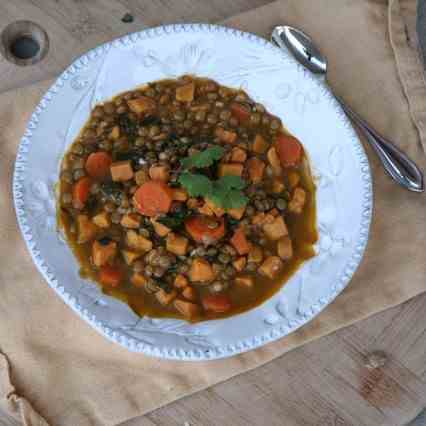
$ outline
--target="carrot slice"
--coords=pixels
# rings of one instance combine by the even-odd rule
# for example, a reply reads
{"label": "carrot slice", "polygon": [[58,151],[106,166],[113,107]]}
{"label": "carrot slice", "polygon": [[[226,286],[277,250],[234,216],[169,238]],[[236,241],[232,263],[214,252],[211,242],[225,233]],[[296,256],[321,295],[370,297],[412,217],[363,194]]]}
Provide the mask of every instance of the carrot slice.
{"label": "carrot slice", "polygon": [[302,155],[303,149],[300,143],[295,137],[281,133],[277,137],[275,147],[283,167],[287,167],[296,165],[300,162]]}
{"label": "carrot slice", "polygon": [[148,216],[153,217],[159,214],[166,213],[170,210],[173,200],[173,191],[165,182],[151,180],[144,183],[136,192],[134,196],[135,205],[142,214]]}
{"label": "carrot slice", "polygon": [[107,153],[102,151],[98,151],[90,154],[87,159],[85,164],[85,168],[87,172],[91,177],[99,179],[105,178],[109,176],[110,170],[110,166],[112,162],[111,156]]}
{"label": "carrot slice", "polygon": [[[210,244],[215,242],[222,238],[225,234],[225,224],[223,218],[218,219],[214,219],[210,217],[202,216],[193,216],[185,221],[185,226],[186,230],[195,241],[207,244]],[[219,226],[213,227],[212,225],[215,224]]]}
{"label": "carrot slice", "polygon": [[207,295],[202,298],[202,304],[205,310],[217,313],[224,313],[230,310],[232,306],[232,303],[228,295],[222,294],[216,295]]}
{"label": "carrot slice", "polygon": [[248,253],[249,253],[251,246],[250,242],[246,238],[244,230],[242,228],[238,228],[234,233],[231,239],[230,240],[231,243],[240,255],[244,255]]}
{"label": "carrot slice", "polygon": [[248,120],[250,117],[250,111],[245,105],[235,102],[229,105],[232,113],[240,122],[244,122]]}
{"label": "carrot slice", "polygon": [[73,192],[73,207],[77,209],[82,209],[89,196],[90,192],[91,182],[90,178],[86,177],[82,177],[74,184],[72,194]]}
{"label": "carrot slice", "polygon": [[123,274],[121,270],[116,267],[115,267],[107,265],[101,267],[99,274],[99,279],[102,284],[113,287],[117,287],[119,285],[123,278]]}

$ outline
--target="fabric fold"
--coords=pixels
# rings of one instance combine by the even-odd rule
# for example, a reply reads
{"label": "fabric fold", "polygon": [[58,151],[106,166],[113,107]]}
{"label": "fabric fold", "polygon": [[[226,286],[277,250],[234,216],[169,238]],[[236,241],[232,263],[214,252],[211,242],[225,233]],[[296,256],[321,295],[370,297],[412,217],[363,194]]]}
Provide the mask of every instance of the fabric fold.
{"label": "fabric fold", "polygon": [[21,421],[24,426],[49,426],[45,419],[40,416],[33,408],[32,406],[25,398],[18,395],[10,379],[10,370],[9,363],[6,356],[0,353],[0,406],[3,413],[7,413],[17,421]]}
{"label": "fabric fold", "polygon": [[[426,150],[426,82],[423,64],[421,63],[419,52],[410,47],[408,37],[408,30],[404,21],[401,8],[401,4],[399,0],[389,0],[388,16],[389,34],[401,83],[405,93],[412,119],[418,130],[423,150]],[[415,13],[413,6],[414,2],[410,2],[409,7],[405,9],[407,13]]]}

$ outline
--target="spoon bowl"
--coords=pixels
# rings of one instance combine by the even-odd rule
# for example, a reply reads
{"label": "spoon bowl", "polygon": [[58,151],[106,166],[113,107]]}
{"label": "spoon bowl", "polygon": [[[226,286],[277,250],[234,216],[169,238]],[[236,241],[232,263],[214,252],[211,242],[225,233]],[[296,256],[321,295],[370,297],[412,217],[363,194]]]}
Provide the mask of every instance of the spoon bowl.
{"label": "spoon bowl", "polygon": [[327,70],[327,60],[321,53],[317,47],[313,44],[311,39],[306,34],[299,30],[290,26],[278,26],[274,28],[271,37],[272,41],[279,47],[286,46],[298,61],[312,72],[316,74],[326,74]]}

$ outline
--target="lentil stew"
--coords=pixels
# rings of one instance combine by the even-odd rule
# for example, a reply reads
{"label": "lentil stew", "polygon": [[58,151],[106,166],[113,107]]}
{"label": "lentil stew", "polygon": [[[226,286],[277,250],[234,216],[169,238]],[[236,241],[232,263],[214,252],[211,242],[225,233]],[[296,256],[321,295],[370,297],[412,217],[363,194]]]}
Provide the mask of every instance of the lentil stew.
{"label": "lentil stew", "polygon": [[286,131],[279,118],[268,113],[263,105],[255,102],[243,91],[222,86],[211,80],[183,75],[178,79],[158,81],[122,94],[94,108],[88,121],[62,160],[58,209],[58,221],[81,266],[81,275],[98,283],[104,292],[125,301],[137,314],[155,317],[178,317],[193,321],[225,317],[251,309],[271,297],[306,260],[314,256],[313,244],[317,241],[315,191],[306,154],[300,142]]}

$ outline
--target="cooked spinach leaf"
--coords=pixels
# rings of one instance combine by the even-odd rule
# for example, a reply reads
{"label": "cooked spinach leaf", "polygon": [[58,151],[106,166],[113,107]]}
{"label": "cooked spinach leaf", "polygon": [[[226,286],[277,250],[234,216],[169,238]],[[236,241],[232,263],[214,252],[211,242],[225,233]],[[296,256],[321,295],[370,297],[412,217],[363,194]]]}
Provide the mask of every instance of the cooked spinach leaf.
{"label": "cooked spinach leaf", "polygon": [[183,226],[185,220],[190,214],[190,212],[186,209],[187,208],[183,206],[174,212],[161,216],[157,219],[158,222],[166,226],[171,229],[176,229],[182,226]]}
{"label": "cooked spinach leaf", "polygon": [[116,182],[105,182],[100,185],[100,192],[105,199],[112,202],[116,204],[120,204],[121,203],[124,192],[122,185]]}
{"label": "cooked spinach leaf", "polygon": [[137,123],[136,121],[131,119],[128,114],[124,113],[125,114],[120,114],[118,118],[118,123],[121,133],[123,133],[129,137],[130,138],[135,138],[137,135]]}
{"label": "cooked spinach leaf", "polygon": [[134,169],[139,167],[141,163],[141,159],[142,161],[144,157],[144,150],[142,149],[135,148],[127,151],[117,152],[114,155],[114,161],[126,161],[130,160]]}
{"label": "cooked spinach leaf", "polygon": [[141,120],[139,121],[139,125],[142,126],[146,126],[156,124],[161,124],[161,120],[159,117],[152,115],[148,115]]}

